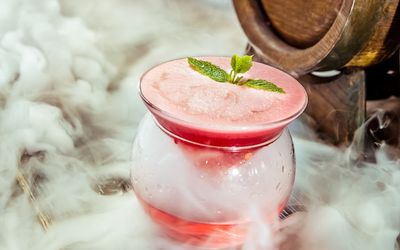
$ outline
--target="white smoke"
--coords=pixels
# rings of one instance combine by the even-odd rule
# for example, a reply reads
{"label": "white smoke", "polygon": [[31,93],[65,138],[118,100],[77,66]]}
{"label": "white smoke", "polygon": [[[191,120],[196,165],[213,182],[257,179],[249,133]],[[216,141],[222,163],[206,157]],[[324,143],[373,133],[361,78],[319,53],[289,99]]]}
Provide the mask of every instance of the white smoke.
{"label": "white smoke", "polygon": [[348,156],[349,154],[338,149],[301,139],[296,139],[294,144],[297,148],[298,170],[296,187],[300,193],[297,197],[301,202],[307,212],[299,213],[298,218],[297,228],[287,240],[285,249],[305,249],[309,250],[318,249],[395,249],[396,239],[400,230],[399,203],[400,195],[399,162],[388,159],[383,150],[377,153],[377,163],[354,164]]}
{"label": "white smoke", "polygon": [[[100,1],[88,0],[1,0],[0,5],[0,139],[0,249],[14,250],[37,249],[191,249],[187,246],[177,246],[158,235],[157,230],[143,212],[131,192],[106,196],[98,194],[99,185],[112,179],[127,180],[129,175],[129,154],[137,123],[144,111],[137,95],[136,84],[141,73],[150,66],[165,60],[188,55],[227,55],[244,51],[245,38],[237,22],[230,2],[213,0],[200,1],[178,0],[161,1],[107,0]],[[281,249],[395,249],[396,238],[400,229],[400,181],[399,162],[388,159],[382,150],[377,156],[377,162],[358,167],[348,158],[349,154],[338,149],[296,137],[295,142],[298,162],[296,197],[307,211],[296,213],[284,220],[278,234],[262,223],[255,224],[245,246],[245,250],[272,249],[279,245]],[[37,200],[32,202],[15,181],[22,173]],[[53,219],[46,233],[38,221],[39,210]],[[303,126],[296,134],[308,134]]]}

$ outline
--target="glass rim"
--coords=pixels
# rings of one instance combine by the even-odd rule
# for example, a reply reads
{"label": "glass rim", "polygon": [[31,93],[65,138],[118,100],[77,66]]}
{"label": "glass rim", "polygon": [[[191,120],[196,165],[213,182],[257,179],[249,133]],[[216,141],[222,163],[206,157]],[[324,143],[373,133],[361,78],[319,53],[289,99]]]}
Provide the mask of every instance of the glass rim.
{"label": "glass rim", "polygon": [[177,134],[170,131],[161,125],[153,115],[151,113],[151,117],[156,125],[165,133],[170,136],[183,142],[190,144],[190,145],[195,146],[203,147],[216,150],[220,150],[230,152],[238,152],[242,151],[251,150],[263,147],[272,143],[280,137],[284,132],[288,128],[283,128],[280,132],[268,139],[259,143],[241,146],[242,145],[228,146],[219,145],[207,144],[202,143],[192,140],[188,139],[178,135]]}
{"label": "glass rim", "polygon": [[[260,122],[249,125],[221,125],[217,127],[205,124],[201,124],[186,120],[182,119],[171,113],[157,106],[144,96],[142,89],[141,83],[143,82],[143,78],[151,71],[161,65],[171,62],[181,60],[188,57],[182,57],[180,58],[173,59],[158,63],[151,67],[142,74],[139,80],[137,88],[140,96],[147,106],[154,110],[158,112],[165,117],[173,121],[177,122],[181,124],[187,124],[194,128],[205,129],[203,130],[211,129],[217,132],[240,132],[246,130],[254,131],[261,130],[278,125],[282,125],[286,126],[292,121],[296,118],[301,115],[306,108],[308,103],[308,98],[307,93],[303,85],[299,82],[291,75],[281,70],[263,63],[257,62],[252,62],[254,63],[263,65],[265,67],[271,68],[293,79],[300,85],[302,90],[304,94],[305,99],[303,104],[299,110],[289,116],[280,119],[267,122]],[[223,58],[230,59],[230,57],[226,56],[195,56],[201,58]]]}

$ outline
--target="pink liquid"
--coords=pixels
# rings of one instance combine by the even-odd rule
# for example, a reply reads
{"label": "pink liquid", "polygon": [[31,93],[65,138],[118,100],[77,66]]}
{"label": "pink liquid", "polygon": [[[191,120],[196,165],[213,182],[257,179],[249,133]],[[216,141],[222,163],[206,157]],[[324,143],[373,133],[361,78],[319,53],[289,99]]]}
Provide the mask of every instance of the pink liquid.
{"label": "pink liquid", "polygon": [[[230,224],[214,223],[216,224],[205,223],[201,223],[184,219],[165,212],[152,206],[144,200],[138,197],[145,211],[157,224],[162,225],[162,231],[171,238],[181,244],[185,244],[205,249],[221,249],[230,248],[241,245],[245,241],[249,227],[249,224],[246,220],[240,223]],[[283,210],[286,202],[277,209],[277,214]],[[274,215],[270,215],[270,217],[276,216],[275,213]],[[270,218],[266,218],[267,221]]]}
{"label": "pink liquid", "polygon": [[[219,83],[191,69],[186,59],[179,59],[162,64],[147,72],[143,77],[140,84],[142,96],[160,124],[165,128],[175,134],[186,139],[204,144],[210,144],[218,146],[242,146],[258,144],[270,140],[279,135],[280,131],[303,111],[307,102],[305,91],[301,85],[290,76],[274,68],[256,62],[248,73],[243,78],[262,79],[270,81],[283,88],[286,93],[278,93],[225,83]],[[210,61],[229,72],[230,58],[205,57],[201,59]],[[173,119],[178,116],[179,120]],[[202,133],[198,133],[199,129]]]}

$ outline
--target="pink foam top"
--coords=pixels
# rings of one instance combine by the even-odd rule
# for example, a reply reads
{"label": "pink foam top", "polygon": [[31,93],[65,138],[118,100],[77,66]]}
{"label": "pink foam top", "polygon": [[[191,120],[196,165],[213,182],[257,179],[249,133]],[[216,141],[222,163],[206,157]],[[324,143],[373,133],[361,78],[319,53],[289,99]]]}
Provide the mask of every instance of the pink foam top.
{"label": "pink foam top", "polygon": [[[206,127],[210,129],[230,129],[275,123],[295,117],[303,111],[307,102],[305,90],[293,77],[281,71],[264,64],[254,62],[252,68],[245,74],[243,78],[261,79],[269,81],[284,89],[285,93],[278,93],[225,83],[219,83],[193,70],[185,58],[171,61],[161,64],[151,69],[142,77],[140,86],[143,98],[160,110],[171,116],[200,127]],[[230,67],[230,58],[224,57],[202,57],[197,59],[206,60],[218,65],[229,73]]]}

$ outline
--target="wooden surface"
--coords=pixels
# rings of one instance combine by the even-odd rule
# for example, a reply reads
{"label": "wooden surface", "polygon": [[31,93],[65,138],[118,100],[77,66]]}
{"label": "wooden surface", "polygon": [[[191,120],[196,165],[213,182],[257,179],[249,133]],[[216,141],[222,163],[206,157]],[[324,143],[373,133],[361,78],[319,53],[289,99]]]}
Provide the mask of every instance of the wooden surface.
{"label": "wooden surface", "polygon": [[302,75],[314,70],[322,70],[337,69],[346,66],[364,66],[377,63],[393,53],[398,47],[400,42],[399,21],[399,0],[314,0],[310,1],[290,0],[233,0],[239,20],[255,52],[264,62],[284,70],[295,75]]}
{"label": "wooden surface", "polygon": [[262,0],[263,7],[269,18],[276,32],[281,36],[284,41],[293,46],[299,48],[306,48],[312,46],[322,39],[333,23],[336,18],[342,2],[342,0],[327,0],[323,1],[319,0],[293,0],[289,1],[275,0]]}
{"label": "wooden surface", "polygon": [[365,82],[364,71],[360,69],[348,70],[333,78],[324,78],[316,77],[310,74],[302,76],[299,80],[306,89],[309,97],[309,103],[305,112],[315,120],[315,128],[324,139],[336,145],[347,146],[352,142],[354,131],[364,122],[365,116]]}

